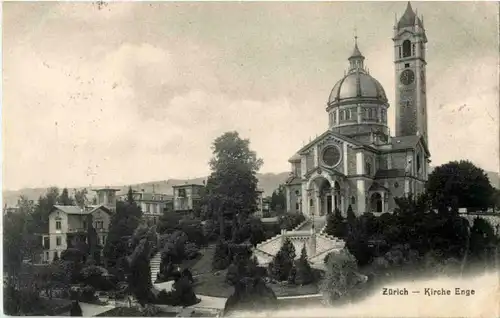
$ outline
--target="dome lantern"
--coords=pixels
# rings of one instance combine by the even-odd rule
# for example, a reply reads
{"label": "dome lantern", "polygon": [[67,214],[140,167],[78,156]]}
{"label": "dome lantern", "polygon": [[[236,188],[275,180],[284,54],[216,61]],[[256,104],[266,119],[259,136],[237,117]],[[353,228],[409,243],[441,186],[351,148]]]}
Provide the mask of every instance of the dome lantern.
{"label": "dome lantern", "polygon": [[350,66],[349,71],[352,71],[358,69],[363,69],[364,67],[364,60],[365,58],[360,51],[358,45],[357,40],[357,36],[355,36],[355,46],[353,52],[349,58],[348,59]]}

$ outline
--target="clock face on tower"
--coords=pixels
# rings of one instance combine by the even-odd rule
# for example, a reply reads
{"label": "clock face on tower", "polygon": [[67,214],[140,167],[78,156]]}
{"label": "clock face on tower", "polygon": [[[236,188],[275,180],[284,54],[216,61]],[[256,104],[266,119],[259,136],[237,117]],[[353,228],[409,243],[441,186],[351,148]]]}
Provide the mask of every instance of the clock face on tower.
{"label": "clock face on tower", "polygon": [[409,69],[406,69],[401,73],[400,78],[401,83],[405,85],[409,85],[414,82],[415,78],[415,75],[413,71]]}

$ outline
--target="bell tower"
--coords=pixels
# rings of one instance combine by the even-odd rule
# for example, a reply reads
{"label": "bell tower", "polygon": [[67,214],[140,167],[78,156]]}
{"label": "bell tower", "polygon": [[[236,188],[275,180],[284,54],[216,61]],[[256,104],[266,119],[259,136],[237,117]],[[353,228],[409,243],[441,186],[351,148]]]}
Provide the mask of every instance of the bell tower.
{"label": "bell tower", "polygon": [[403,15],[400,19],[395,21],[393,43],[394,41],[394,61],[395,65],[396,93],[396,136],[422,135],[427,145],[428,143],[427,119],[426,76],[426,46],[427,40],[423,21],[423,17],[419,18],[412,8],[409,1],[407,7]]}

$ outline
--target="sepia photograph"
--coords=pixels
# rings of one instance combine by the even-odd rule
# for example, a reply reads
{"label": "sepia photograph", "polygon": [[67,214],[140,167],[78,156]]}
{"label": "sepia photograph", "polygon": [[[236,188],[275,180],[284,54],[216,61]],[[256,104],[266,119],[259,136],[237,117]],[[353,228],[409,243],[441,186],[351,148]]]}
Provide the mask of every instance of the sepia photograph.
{"label": "sepia photograph", "polygon": [[171,317],[500,317],[500,3],[487,1],[257,1],[3,1],[2,6],[2,210],[3,315],[12,316]]}

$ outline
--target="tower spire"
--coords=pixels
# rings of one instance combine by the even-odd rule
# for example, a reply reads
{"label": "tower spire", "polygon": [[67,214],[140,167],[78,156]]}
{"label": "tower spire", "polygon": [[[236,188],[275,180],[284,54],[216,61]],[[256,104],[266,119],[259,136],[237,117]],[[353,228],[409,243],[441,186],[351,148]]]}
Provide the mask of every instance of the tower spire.
{"label": "tower spire", "polygon": [[358,45],[358,41],[357,30],[355,27],[354,32],[354,48],[353,52],[349,58],[348,59],[350,63],[350,66],[349,71],[352,71],[358,69],[362,69],[364,68],[363,63],[365,58],[364,57],[360,51]]}

